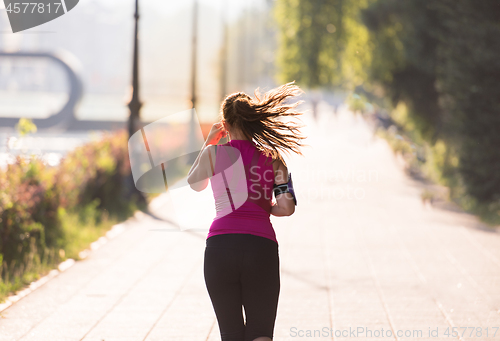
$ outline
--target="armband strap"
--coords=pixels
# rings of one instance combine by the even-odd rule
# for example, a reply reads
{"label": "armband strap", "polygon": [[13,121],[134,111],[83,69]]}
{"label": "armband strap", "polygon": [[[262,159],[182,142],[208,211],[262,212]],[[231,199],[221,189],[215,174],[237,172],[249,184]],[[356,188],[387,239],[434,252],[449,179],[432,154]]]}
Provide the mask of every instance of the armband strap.
{"label": "armband strap", "polygon": [[291,178],[291,173],[289,173],[288,180],[288,188],[289,192],[292,194],[294,201],[296,207],[297,205],[297,201],[293,186],[292,177]]}
{"label": "armband strap", "polygon": [[289,174],[287,183],[279,184],[274,184],[273,189],[275,196],[276,197],[281,194],[287,193],[291,193],[294,201],[295,205],[297,205],[297,202],[293,187],[293,183],[292,181],[291,174]]}
{"label": "armband strap", "polygon": [[273,188],[275,196],[286,193],[290,192],[289,191],[287,182],[283,184],[279,184],[281,185],[274,184]]}

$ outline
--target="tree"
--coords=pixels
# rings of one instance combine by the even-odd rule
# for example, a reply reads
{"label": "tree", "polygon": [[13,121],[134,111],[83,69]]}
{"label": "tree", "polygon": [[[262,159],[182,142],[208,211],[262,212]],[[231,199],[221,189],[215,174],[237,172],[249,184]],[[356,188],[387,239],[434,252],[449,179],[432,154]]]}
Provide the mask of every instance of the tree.
{"label": "tree", "polygon": [[468,193],[481,203],[500,202],[500,85],[498,81],[500,77],[500,43],[498,39],[500,32],[500,2],[493,0],[485,0],[478,2],[463,0],[439,0],[433,6],[440,18],[442,24],[436,35],[439,40],[438,51],[438,74],[440,93],[448,99],[442,103],[443,110],[452,113],[457,129],[457,134],[460,138],[459,169]]}
{"label": "tree", "polygon": [[361,13],[363,21],[370,30],[375,45],[370,71],[370,81],[382,84],[395,106],[400,100],[407,104],[416,135],[433,145],[438,139],[446,142],[447,149],[458,155],[458,164],[454,171],[468,194],[480,203],[500,202],[500,87],[498,80],[500,76],[500,43],[497,38],[500,33],[500,4],[494,0],[475,2],[468,0],[435,0],[431,2],[422,0],[378,0]]}
{"label": "tree", "polygon": [[436,56],[437,40],[433,33],[439,24],[435,13],[430,7],[430,2],[419,0],[398,1],[394,0],[379,0],[362,12],[362,20],[370,30],[372,39],[375,45],[372,61],[369,72],[369,80],[380,84],[386,89],[386,93],[395,107],[401,100],[406,104],[421,138],[431,141],[435,141],[442,126],[440,118],[441,111],[438,105],[438,93],[435,87],[437,60]]}
{"label": "tree", "polygon": [[[341,87],[352,90],[366,78],[365,71],[371,55],[371,46],[368,41],[368,32],[358,19],[360,9],[367,6],[369,0],[278,0],[275,9],[275,14],[279,27],[279,42],[277,62],[279,70],[279,82],[283,83],[295,80],[299,86],[313,90],[325,88]],[[313,114],[317,103],[313,103]]]}

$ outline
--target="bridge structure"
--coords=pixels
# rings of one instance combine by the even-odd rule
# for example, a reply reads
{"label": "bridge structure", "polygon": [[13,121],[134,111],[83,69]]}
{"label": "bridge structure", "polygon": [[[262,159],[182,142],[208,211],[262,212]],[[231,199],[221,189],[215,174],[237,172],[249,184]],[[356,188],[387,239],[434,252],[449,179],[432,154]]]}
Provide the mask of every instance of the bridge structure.
{"label": "bridge structure", "polygon": [[[39,130],[55,132],[82,130],[111,130],[125,128],[127,123],[126,121],[77,120],[75,113],[77,108],[82,98],[84,90],[80,69],[73,55],[68,52],[63,50],[55,52],[0,52],[0,61],[4,58],[19,59],[34,59],[49,60],[62,68],[67,78],[69,86],[68,93],[68,98],[66,102],[59,111],[54,113],[46,118],[34,118],[33,122]],[[19,117],[0,117],[0,128],[14,128],[19,121]]]}

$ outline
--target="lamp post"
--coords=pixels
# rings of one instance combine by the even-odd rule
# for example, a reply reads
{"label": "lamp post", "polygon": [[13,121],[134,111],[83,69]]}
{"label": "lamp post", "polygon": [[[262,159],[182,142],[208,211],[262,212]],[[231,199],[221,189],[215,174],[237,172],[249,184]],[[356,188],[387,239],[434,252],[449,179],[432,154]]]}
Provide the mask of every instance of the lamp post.
{"label": "lamp post", "polygon": [[227,9],[228,4],[225,0],[222,5],[222,15],[223,33],[221,55],[221,62],[220,95],[221,100],[224,100],[226,95],[227,89],[227,60],[228,50],[227,46],[228,36]]}
{"label": "lamp post", "polygon": [[[138,0],[135,1],[135,12],[134,17],[135,21],[134,44],[133,61],[132,84],[132,97],[128,106],[130,110],[130,113],[128,125],[129,138],[138,130],[141,128],[140,123],[140,111],[142,104],[139,98],[139,90],[138,49],[138,22],[139,18],[138,5]],[[131,198],[135,197],[139,206],[147,207],[147,202],[145,197],[135,186],[132,172],[125,179],[125,192],[127,197]]]}
{"label": "lamp post", "polygon": [[191,68],[191,100],[193,108],[195,108],[197,99],[196,92],[196,88],[197,66],[197,35],[198,13],[198,1],[194,0],[193,9],[192,35],[192,58],[191,63],[192,61]]}
{"label": "lamp post", "polygon": [[129,137],[133,135],[139,128],[140,120],[140,111],[142,104],[139,98],[139,74],[138,65],[139,61],[138,48],[138,29],[139,13],[138,0],[135,0],[135,12],[134,17],[135,21],[134,44],[133,61],[132,84],[132,97],[130,102],[128,105],[130,112],[128,129],[129,131]]}
{"label": "lamp post", "polygon": [[[191,100],[192,106],[189,129],[189,138],[190,150],[194,150],[200,146],[195,146],[196,142],[195,133],[196,129],[195,124],[195,110],[197,99],[196,89],[197,73],[197,37],[198,15],[198,1],[194,0],[193,9],[192,36],[192,46],[191,83]],[[189,164],[193,164],[196,159],[196,153],[191,153],[188,160]]]}

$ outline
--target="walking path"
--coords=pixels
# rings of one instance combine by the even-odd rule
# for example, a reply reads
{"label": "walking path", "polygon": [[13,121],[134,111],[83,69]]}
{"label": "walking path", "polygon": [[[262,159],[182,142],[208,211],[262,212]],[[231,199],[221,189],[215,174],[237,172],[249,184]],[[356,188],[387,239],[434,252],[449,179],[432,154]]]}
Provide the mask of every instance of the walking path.
{"label": "walking path", "polygon": [[[281,290],[274,340],[500,340],[500,234],[484,228],[473,216],[455,211],[424,206],[420,199],[421,185],[404,174],[386,143],[372,136],[370,128],[361,120],[344,110],[334,117],[324,107],[317,123],[305,117],[307,142],[312,147],[305,150],[305,158],[295,156],[288,163],[293,175],[298,199],[297,211],[290,217],[272,219],[280,246]],[[156,217],[145,215],[126,223],[123,233],[0,314],[0,341],[59,341],[80,340],[91,341],[220,340],[218,327],[203,277],[203,255],[207,231],[181,231],[170,222],[171,210],[167,196],[160,196],[153,205]],[[453,337],[453,326],[458,333]]]}

